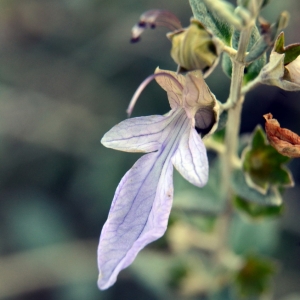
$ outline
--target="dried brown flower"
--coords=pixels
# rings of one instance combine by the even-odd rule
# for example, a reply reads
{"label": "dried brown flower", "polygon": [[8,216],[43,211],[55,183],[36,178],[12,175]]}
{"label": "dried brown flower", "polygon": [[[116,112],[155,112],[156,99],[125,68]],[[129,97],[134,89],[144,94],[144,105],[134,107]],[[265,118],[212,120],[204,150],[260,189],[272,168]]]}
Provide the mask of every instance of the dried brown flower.
{"label": "dried brown flower", "polygon": [[300,136],[290,130],[285,128],[281,128],[279,123],[275,118],[274,120],[271,113],[263,115],[266,121],[265,126],[267,137],[271,145],[282,155],[295,158],[296,157],[300,157]]}

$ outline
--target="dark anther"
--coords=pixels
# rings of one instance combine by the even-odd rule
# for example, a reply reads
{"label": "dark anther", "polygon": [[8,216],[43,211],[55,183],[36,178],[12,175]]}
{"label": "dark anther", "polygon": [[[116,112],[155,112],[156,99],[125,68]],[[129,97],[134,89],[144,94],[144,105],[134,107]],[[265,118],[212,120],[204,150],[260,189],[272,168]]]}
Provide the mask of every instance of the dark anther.
{"label": "dark anther", "polygon": [[155,29],[156,27],[156,26],[153,22],[150,26],[151,29]]}
{"label": "dark anther", "polygon": [[130,42],[133,43],[135,43],[139,41],[140,39],[140,37],[135,37],[137,38],[131,38]]}
{"label": "dark anther", "polygon": [[138,24],[139,27],[144,28],[146,27],[146,22],[142,21],[141,20]]}

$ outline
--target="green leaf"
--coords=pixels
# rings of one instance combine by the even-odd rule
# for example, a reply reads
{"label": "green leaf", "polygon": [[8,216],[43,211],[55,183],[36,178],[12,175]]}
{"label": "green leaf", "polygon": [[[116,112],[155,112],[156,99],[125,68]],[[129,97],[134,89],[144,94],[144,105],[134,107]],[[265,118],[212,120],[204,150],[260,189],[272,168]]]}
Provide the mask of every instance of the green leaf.
{"label": "green leaf", "polygon": [[274,45],[274,49],[276,52],[281,54],[284,53],[284,47],[285,41],[284,32],[281,32],[278,36],[276,40]]}
{"label": "green leaf", "polygon": [[[228,45],[230,45],[231,36],[233,31],[233,29],[232,25],[225,20],[214,11],[209,9],[205,3],[204,1],[194,0],[190,0],[190,4],[195,18],[199,20],[208,29],[216,36],[219,38]],[[223,1],[218,1],[221,2],[225,2]]]}
{"label": "green leaf", "polygon": [[241,297],[246,297],[260,296],[267,291],[270,287],[270,281],[272,277],[276,272],[276,264],[269,259],[264,258],[252,255],[247,257],[241,269],[237,274],[235,280],[236,286]]}
{"label": "green leaf", "polygon": [[[260,37],[260,34],[258,29],[257,26],[254,26],[252,30],[250,38],[249,43],[247,50],[248,51],[250,50]],[[240,32],[239,30],[235,30],[232,36],[232,44],[233,48],[238,49],[238,45],[240,36]]]}
{"label": "green leaf", "polygon": [[274,187],[275,186],[269,188],[265,194],[260,193],[257,189],[251,188],[247,183],[244,174],[242,170],[236,170],[233,172],[232,181],[232,187],[236,195],[248,201],[262,205],[270,206],[279,205],[282,203],[282,199],[280,194],[278,190],[278,188]]}
{"label": "green leaf", "polygon": [[266,62],[266,54],[263,54],[260,58],[256,60],[252,63],[249,66],[245,67],[244,73],[245,73],[243,82],[246,84],[251,81],[255,79],[259,74],[262,68],[265,66]]}
{"label": "green leaf", "polygon": [[270,48],[271,44],[267,37],[266,36],[262,36],[255,44],[249,52],[245,59],[246,64],[247,63],[250,63],[254,61],[262,55]]}
{"label": "green leaf", "polygon": [[286,163],[291,159],[278,153],[266,140],[265,135],[261,127],[257,126],[252,137],[251,145],[245,148],[242,155],[243,165],[246,181],[250,187],[257,189],[260,193],[265,194],[270,186],[285,187],[293,185],[292,175],[288,169],[282,165]]}
{"label": "green leaf", "polygon": [[[244,74],[245,72],[244,79],[244,84],[245,84],[251,81],[256,78],[266,63],[266,55],[264,54],[257,59],[246,67],[245,66]],[[248,51],[250,51],[260,38],[260,34],[258,28],[255,26],[252,31],[248,47]]]}
{"label": "green leaf", "polygon": [[[288,13],[284,11],[279,16],[277,22],[271,25],[267,23],[266,24],[262,24],[264,28],[264,31],[261,36],[252,47],[246,57],[245,61],[246,63],[250,63],[252,62],[262,55],[273,45],[276,38],[279,32],[285,28],[287,26],[289,18],[289,14]],[[283,43],[281,46],[279,43],[279,49],[283,49]]]}
{"label": "green leaf", "polygon": [[276,217],[281,216],[284,210],[284,208],[283,204],[276,206],[268,206],[260,205],[256,203],[252,203],[240,197],[236,196],[235,198],[234,196],[234,202],[233,202],[236,209],[243,214],[255,220],[267,217]]}
{"label": "green leaf", "polygon": [[229,234],[229,243],[230,247],[236,254],[241,255],[246,255],[252,252],[255,252],[264,255],[269,255],[273,253],[276,248],[278,244],[279,238],[278,221],[275,219],[263,219],[258,222],[245,217],[240,214],[236,214],[232,220],[230,225]]}
{"label": "green leaf", "polygon": [[232,63],[230,58],[228,54],[224,53],[223,52],[222,63],[222,68],[225,74],[230,78],[231,78],[232,72]]}
{"label": "green leaf", "polygon": [[[247,82],[251,81],[256,78],[266,63],[266,55],[264,54],[252,63],[245,67],[244,74],[244,84],[249,83]],[[231,60],[228,55],[224,53],[223,56],[222,63],[222,67],[225,74],[229,77],[231,77],[232,71],[232,64]],[[248,47],[248,52],[255,44],[260,39],[260,35],[257,27],[255,26],[252,31]],[[237,30],[233,32],[232,39],[232,47],[236,49],[238,48],[238,44],[240,35],[240,31]]]}
{"label": "green leaf", "polygon": [[284,65],[286,65],[290,63],[296,59],[300,54],[300,43],[296,43],[298,44],[292,44],[288,46],[285,48],[285,52]]}
{"label": "green leaf", "polygon": [[286,65],[290,63],[296,59],[300,54],[300,43],[297,43],[286,46],[287,47],[284,46],[285,42],[284,32],[281,32],[278,36],[275,42],[274,47],[274,51],[275,51],[280,54],[285,54],[284,61],[284,65]]}

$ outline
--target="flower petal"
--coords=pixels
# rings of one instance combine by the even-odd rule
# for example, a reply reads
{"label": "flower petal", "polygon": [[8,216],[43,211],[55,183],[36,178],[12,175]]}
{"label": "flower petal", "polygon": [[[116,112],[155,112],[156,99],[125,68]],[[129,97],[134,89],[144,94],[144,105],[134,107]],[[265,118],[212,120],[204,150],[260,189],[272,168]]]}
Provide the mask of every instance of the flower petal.
{"label": "flower petal", "polygon": [[155,116],[150,116],[128,119],[120,123],[115,126],[103,136],[101,142],[104,146],[118,150],[129,152],[151,152],[155,151],[159,149],[161,145],[161,141],[165,134],[163,131],[166,126],[173,120],[169,115],[164,116],[154,115]]}
{"label": "flower petal", "polygon": [[186,77],[186,83],[184,87],[183,93],[183,97],[184,101],[183,105],[189,118],[193,118],[198,110],[204,107],[209,107],[212,111],[216,103],[216,99],[205,82],[202,75],[200,71],[195,71],[189,73]]}
{"label": "flower petal", "polygon": [[191,128],[186,130],[186,131],[180,142],[179,146],[175,154],[172,158],[172,162],[175,167],[180,173],[183,177],[191,183],[197,186],[202,187],[207,183],[208,179],[208,162],[207,153],[203,142],[198,134],[194,128]]}
{"label": "flower petal", "polygon": [[[170,105],[172,109],[177,107],[178,106],[182,106],[182,91],[174,82],[174,81],[169,78],[165,76],[162,76],[154,78],[157,82],[167,93]],[[171,71],[163,70],[156,68],[155,73],[155,74],[162,73],[166,73],[171,75],[172,76],[183,86],[185,85],[185,78],[184,76]]]}
{"label": "flower petal", "polygon": [[132,168],[125,175],[118,186],[109,214],[108,219],[103,228],[98,249],[98,260],[99,274],[98,285],[100,289],[106,289],[112,285],[116,280],[118,273],[132,263],[139,251],[149,243],[157,239],[163,235],[166,229],[173,198],[173,189],[172,174],[173,168],[170,162],[169,153],[157,152],[148,154],[139,159]]}

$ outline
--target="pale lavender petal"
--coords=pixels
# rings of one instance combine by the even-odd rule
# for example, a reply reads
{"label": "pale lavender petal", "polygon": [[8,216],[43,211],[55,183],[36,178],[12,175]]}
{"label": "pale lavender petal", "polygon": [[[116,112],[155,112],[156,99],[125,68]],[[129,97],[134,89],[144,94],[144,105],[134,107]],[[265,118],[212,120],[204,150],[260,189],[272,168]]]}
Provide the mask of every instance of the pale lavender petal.
{"label": "pale lavender petal", "polygon": [[139,251],[149,243],[161,237],[165,232],[173,198],[173,190],[172,175],[173,167],[171,161],[184,134],[190,126],[192,121],[187,118],[184,109],[171,111],[168,117],[170,121],[169,125],[165,128],[161,139],[162,145],[158,151],[146,155],[139,159],[133,167],[126,174],[121,181],[117,189],[109,214],[108,219],[103,228],[100,239],[98,250],[98,256],[99,276],[98,285],[100,289],[105,289],[109,287],[114,283],[119,272],[130,264],[134,259]]}
{"label": "pale lavender petal", "polygon": [[112,285],[116,280],[118,273],[132,263],[139,251],[149,243],[157,239],[163,235],[166,229],[173,198],[172,166],[167,152],[160,151],[148,154],[139,159],[131,169],[125,175],[118,186],[107,221],[104,226],[101,235],[98,250],[98,260],[99,274],[98,285],[100,289],[106,289]]}
{"label": "pale lavender petal", "polygon": [[128,119],[120,123],[115,126],[104,135],[101,142],[104,146],[118,150],[129,152],[151,152],[155,151],[159,149],[163,140],[165,137],[164,129],[167,127],[172,120],[172,116],[171,115],[162,116],[158,115],[134,118]]}
{"label": "pale lavender petal", "polygon": [[191,183],[197,186],[202,187],[207,183],[208,179],[208,162],[207,153],[204,144],[202,140],[194,128],[190,128],[186,130],[180,142],[179,146],[175,154],[172,158],[172,162],[175,167],[180,173],[183,177]]}

